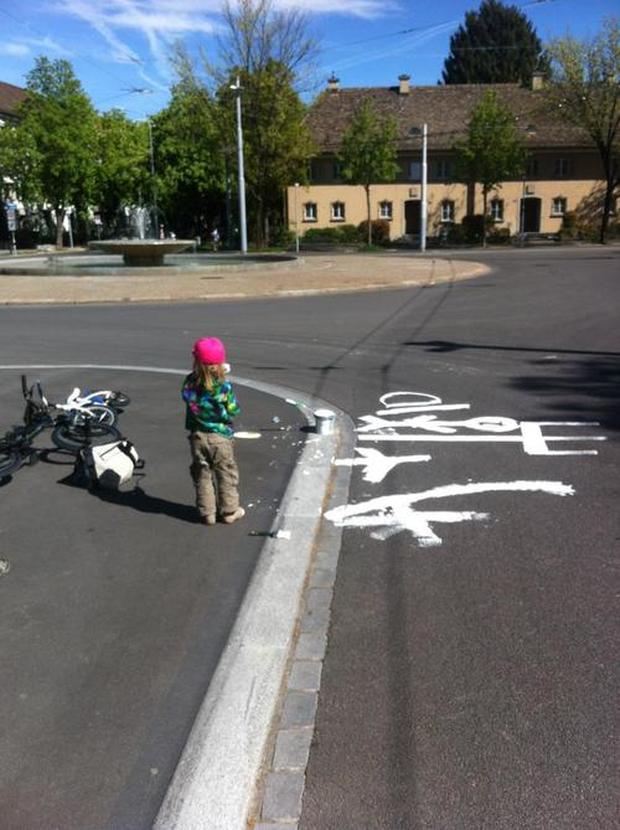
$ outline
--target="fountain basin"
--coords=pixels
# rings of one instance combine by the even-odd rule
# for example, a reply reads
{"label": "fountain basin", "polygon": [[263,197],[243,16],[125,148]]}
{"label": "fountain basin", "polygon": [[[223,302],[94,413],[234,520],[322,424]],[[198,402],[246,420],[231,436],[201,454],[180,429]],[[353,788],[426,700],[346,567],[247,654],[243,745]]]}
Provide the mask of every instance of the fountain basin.
{"label": "fountain basin", "polygon": [[88,242],[89,249],[98,250],[111,254],[122,255],[125,265],[132,267],[147,267],[160,266],[164,264],[164,257],[168,254],[178,253],[195,245],[195,240],[169,239],[118,239],[114,240],[105,240]]}

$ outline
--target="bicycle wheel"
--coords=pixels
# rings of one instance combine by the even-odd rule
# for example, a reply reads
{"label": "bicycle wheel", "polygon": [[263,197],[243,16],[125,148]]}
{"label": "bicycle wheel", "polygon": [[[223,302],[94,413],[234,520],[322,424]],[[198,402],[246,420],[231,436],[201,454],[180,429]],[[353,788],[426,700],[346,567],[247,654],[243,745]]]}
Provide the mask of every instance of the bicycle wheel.
{"label": "bicycle wheel", "polygon": [[92,424],[65,422],[57,425],[52,432],[52,441],[59,448],[77,452],[88,444],[95,445],[110,443],[121,439],[121,433],[115,427],[106,425],[96,425],[94,430]]}
{"label": "bicycle wheel", "polygon": [[[88,407],[88,411],[92,417],[91,425],[97,427],[101,425],[114,426],[117,420],[117,413],[109,406],[102,404],[90,404]],[[80,423],[80,415],[76,416],[76,421]],[[83,418],[81,422],[85,423],[85,418]]]}
{"label": "bicycle wheel", "polygon": [[120,391],[113,391],[109,396],[107,401],[107,405],[115,409],[122,409],[128,406],[131,402],[130,397],[124,393]]}
{"label": "bicycle wheel", "polygon": [[9,449],[0,449],[0,480],[1,480],[10,476],[21,466],[22,460],[21,456],[17,451]]}

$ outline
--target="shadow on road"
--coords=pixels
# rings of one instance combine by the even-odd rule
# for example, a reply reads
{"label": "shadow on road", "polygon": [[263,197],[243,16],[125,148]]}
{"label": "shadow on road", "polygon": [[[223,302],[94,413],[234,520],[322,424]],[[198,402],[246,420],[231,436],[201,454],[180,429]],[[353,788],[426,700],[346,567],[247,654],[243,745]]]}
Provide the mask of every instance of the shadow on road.
{"label": "shadow on road", "polygon": [[104,502],[118,505],[132,509],[142,513],[166,515],[174,519],[194,524],[198,524],[198,515],[194,506],[175,502],[146,493],[138,484],[133,489],[125,491],[106,490],[102,488],[96,489],[89,488],[83,473],[75,468],[65,478],[60,479],[58,483],[71,487],[88,490],[90,494]]}
{"label": "shadow on road", "polygon": [[[605,359],[583,359],[563,363],[552,373],[525,375],[513,378],[509,383],[513,388],[535,394],[546,401],[546,407],[555,413],[565,415],[567,410],[581,417],[598,421],[606,428],[620,430],[620,360],[611,358]],[[533,361],[533,366],[549,365],[547,361]]]}
{"label": "shadow on road", "polygon": [[401,345],[408,346],[419,346],[426,347],[426,351],[439,352],[453,352],[467,349],[478,350],[501,351],[530,352],[545,354],[566,354],[599,356],[620,357],[620,353],[616,352],[582,350],[515,346],[508,346],[493,344],[480,344],[438,340],[426,341],[412,341],[406,341]]}
{"label": "shadow on road", "polygon": [[[492,344],[480,344],[438,340],[427,341],[411,340],[404,342],[404,346],[421,347],[430,352],[447,353],[468,350],[508,351],[540,354],[546,357],[531,360],[532,374],[516,376],[509,380],[511,388],[534,394],[552,414],[548,417],[565,417],[570,412],[572,416],[600,422],[606,428],[620,430],[620,352],[512,346]],[[572,355],[576,358],[553,362],[548,357],[559,355]]]}

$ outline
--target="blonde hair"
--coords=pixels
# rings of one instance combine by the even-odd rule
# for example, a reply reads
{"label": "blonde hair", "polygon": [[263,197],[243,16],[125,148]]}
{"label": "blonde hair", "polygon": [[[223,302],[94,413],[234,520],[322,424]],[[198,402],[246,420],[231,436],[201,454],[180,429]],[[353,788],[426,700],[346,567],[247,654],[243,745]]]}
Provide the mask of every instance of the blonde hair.
{"label": "blonde hair", "polygon": [[223,383],[225,376],[224,364],[203,364],[198,358],[194,358],[194,374],[201,384],[208,392],[212,392],[215,385]]}

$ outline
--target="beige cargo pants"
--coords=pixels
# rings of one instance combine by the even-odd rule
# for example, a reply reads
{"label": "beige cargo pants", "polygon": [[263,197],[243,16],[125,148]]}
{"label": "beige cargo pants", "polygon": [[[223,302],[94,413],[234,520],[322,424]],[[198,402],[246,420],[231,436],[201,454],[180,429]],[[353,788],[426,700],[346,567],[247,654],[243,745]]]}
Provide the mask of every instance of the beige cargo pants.
{"label": "beige cargo pants", "polygon": [[239,477],[238,468],[234,458],[233,440],[217,433],[193,432],[189,435],[192,462],[190,471],[196,492],[196,505],[202,519],[210,517],[232,513],[239,507],[239,496],[238,491]]}

